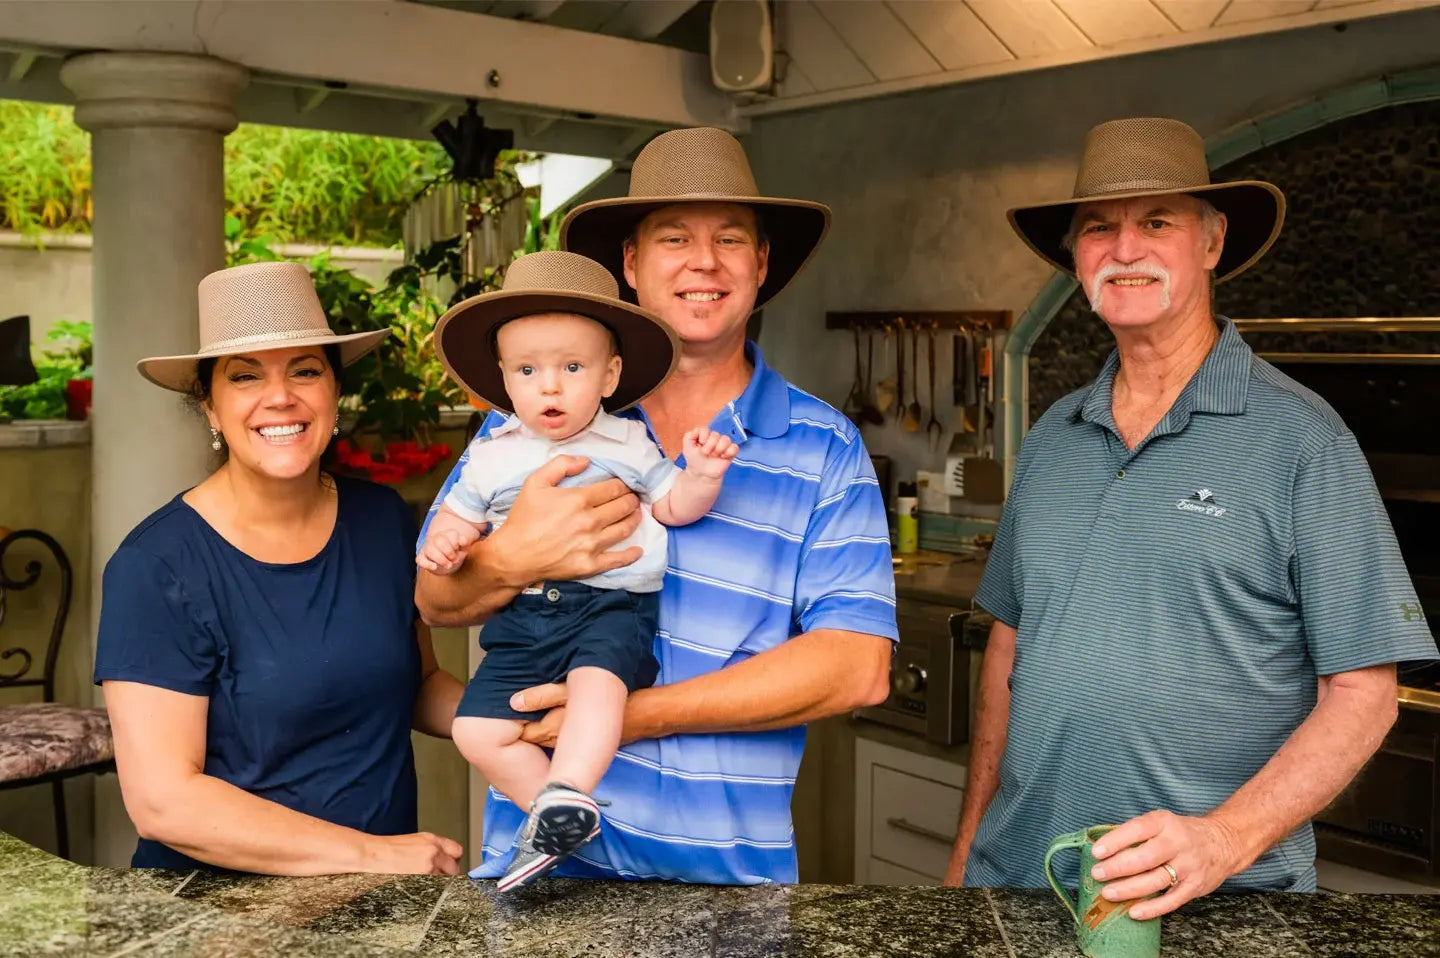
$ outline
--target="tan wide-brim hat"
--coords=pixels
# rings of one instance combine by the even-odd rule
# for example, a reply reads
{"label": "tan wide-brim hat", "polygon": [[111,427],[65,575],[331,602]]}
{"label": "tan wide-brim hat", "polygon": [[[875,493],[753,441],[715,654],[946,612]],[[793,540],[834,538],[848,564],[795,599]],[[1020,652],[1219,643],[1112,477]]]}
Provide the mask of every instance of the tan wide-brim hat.
{"label": "tan wide-brim hat", "polygon": [[1075,275],[1074,258],[1061,242],[1070,230],[1076,208],[1086,202],[1187,193],[1210,203],[1228,219],[1223,250],[1214,272],[1216,283],[1234,277],[1258,261],[1279,236],[1285,213],[1285,198],[1278,187],[1263,181],[1247,180],[1211,183],[1202,137],[1182,121],[1163,118],[1134,118],[1110,121],[1094,127],[1087,136],[1073,194],[1069,199],[1011,209],[1007,215],[1013,228],[1032,250],[1063,272]]}
{"label": "tan wide-brim hat", "polygon": [[452,307],[437,322],[433,339],[436,351],[448,374],[473,394],[505,413],[513,410],[496,354],[496,331],[508,321],[537,314],[564,313],[590,317],[607,327],[616,337],[623,366],[616,392],[602,401],[606,411],[616,412],[642,401],[670,375],[679,358],[679,341],[672,329],[660,317],[620,299],[617,279],[600,264],[573,252],[545,251],[519,257],[508,266],[501,290],[476,295]]}
{"label": "tan wide-brim hat", "polygon": [[635,301],[623,272],[623,242],[647,214],[666,206],[685,203],[734,203],[752,207],[762,221],[769,247],[767,276],[758,291],[754,308],[758,310],[785,287],[812,257],[829,229],[830,211],[825,205],[809,201],[761,196],[742,145],[729,133],[716,128],[691,128],[669,131],[652,139],[633,162],[628,196],[585,203],[568,213],[561,226],[561,247],[602,263],[615,277],[627,301]]}
{"label": "tan wide-brim hat", "polygon": [[140,374],[158,386],[181,392],[192,391],[199,360],[276,349],[312,346],[338,346],[342,367],[357,361],[391,335],[390,328],[343,335],[336,334],[329,325],[306,266],[293,262],[265,262],[223,269],[209,274],[199,282],[199,351],[194,354],[145,358],[136,363]]}

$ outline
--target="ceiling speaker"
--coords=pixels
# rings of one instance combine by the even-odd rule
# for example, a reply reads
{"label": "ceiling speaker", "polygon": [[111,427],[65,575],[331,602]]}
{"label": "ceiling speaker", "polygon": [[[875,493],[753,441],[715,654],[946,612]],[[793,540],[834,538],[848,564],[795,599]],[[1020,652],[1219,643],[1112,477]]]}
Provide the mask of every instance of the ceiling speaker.
{"label": "ceiling speaker", "polygon": [[772,86],[774,77],[774,47],[771,11],[768,0],[715,0],[710,15],[710,65],[712,82],[717,89],[727,92],[745,92],[767,90]]}

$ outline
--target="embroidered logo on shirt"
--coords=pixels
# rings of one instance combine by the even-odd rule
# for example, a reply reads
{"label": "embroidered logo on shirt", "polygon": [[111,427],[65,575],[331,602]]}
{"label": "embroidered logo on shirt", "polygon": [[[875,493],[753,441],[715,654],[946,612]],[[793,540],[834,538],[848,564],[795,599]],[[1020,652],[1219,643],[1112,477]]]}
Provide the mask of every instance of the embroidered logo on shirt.
{"label": "embroidered logo on shirt", "polygon": [[1177,501],[1176,508],[1182,511],[1197,513],[1218,518],[1228,512],[1226,508],[1219,505],[1210,489],[1202,487],[1188,497]]}
{"label": "embroidered logo on shirt", "polygon": [[1413,604],[1402,602],[1400,606],[1405,623],[1415,620],[1425,622],[1426,618],[1423,607],[1418,603]]}

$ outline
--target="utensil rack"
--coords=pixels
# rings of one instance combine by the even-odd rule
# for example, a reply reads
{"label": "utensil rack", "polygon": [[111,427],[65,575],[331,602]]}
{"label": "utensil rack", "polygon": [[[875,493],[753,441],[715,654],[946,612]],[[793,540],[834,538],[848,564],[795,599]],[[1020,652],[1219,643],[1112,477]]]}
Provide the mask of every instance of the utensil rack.
{"label": "utensil rack", "polygon": [[1006,330],[1012,325],[1013,315],[1010,310],[916,311],[891,310],[887,311],[826,311],[825,324],[827,329],[890,330],[896,329],[971,330]]}

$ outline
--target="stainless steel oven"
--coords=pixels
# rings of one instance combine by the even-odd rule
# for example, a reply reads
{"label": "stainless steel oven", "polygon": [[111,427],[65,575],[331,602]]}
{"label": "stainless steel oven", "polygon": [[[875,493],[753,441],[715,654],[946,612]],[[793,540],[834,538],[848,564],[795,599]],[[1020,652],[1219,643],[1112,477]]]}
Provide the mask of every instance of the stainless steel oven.
{"label": "stainless steel oven", "polygon": [[[1327,400],[1351,428],[1369,463],[1417,592],[1419,606],[1406,612],[1428,622],[1433,633],[1440,618],[1440,422],[1440,318],[1395,318],[1387,319],[1318,319],[1236,320],[1236,325],[1262,357]],[[1400,663],[1399,719],[1374,759],[1336,801],[1316,818],[1317,844],[1321,858],[1392,876],[1440,884],[1440,664]]]}
{"label": "stainless steel oven", "polygon": [[882,704],[857,710],[855,715],[914,733],[937,745],[956,745],[968,741],[972,679],[972,629],[967,629],[973,613],[938,604],[900,597],[896,606],[899,638],[891,663],[889,696]]}

